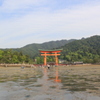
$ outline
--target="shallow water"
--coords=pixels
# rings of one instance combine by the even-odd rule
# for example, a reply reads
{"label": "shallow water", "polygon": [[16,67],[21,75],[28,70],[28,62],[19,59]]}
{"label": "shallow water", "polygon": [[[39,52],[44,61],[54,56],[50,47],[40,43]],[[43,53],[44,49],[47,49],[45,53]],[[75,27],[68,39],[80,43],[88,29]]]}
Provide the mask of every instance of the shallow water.
{"label": "shallow water", "polygon": [[[78,75],[69,75],[68,72],[69,71],[61,70],[57,67],[54,67],[49,69],[45,68],[38,68],[36,69],[37,73],[34,77],[34,75],[26,78],[20,78],[20,75],[16,76],[17,77],[16,80],[12,80],[1,83],[0,84],[0,100],[100,100],[100,97],[98,96],[94,96],[94,95],[87,92],[86,90],[89,89],[94,90],[99,89],[94,87],[86,81],[82,81],[87,79],[83,77]],[[21,70],[24,71],[24,70],[25,69]],[[15,79],[15,76],[13,76],[14,77]]]}

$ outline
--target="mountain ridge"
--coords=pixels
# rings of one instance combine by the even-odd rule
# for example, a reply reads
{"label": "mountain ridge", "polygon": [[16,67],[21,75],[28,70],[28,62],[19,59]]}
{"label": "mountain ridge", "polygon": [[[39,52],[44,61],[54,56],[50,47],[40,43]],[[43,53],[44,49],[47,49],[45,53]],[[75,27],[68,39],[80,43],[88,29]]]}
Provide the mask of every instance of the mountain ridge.
{"label": "mountain ridge", "polygon": [[12,49],[15,51],[22,52],[24,54],[28,55],[32,58],[36,56],[34,55],[38,55],[38,49],[55,49],[65,45],[66,44],[76,40],[76,39],[65,40],[64,38],[64,40],[60,40],[52,41],[42,43],[38,44],[40,43],[35,43],[29,44],[20,48]]}
{"label": "mountain ridge", "polygon": [[98,35],[94,35],[96,36],[87,37],[89,38],[74,41],[67,44],[61,47],[62,49],[63,47],[62,56],[62,57],[60,58],[65,59],[68,61],[82,61],[87,63],[91,63],[100,62],[100,36]]}

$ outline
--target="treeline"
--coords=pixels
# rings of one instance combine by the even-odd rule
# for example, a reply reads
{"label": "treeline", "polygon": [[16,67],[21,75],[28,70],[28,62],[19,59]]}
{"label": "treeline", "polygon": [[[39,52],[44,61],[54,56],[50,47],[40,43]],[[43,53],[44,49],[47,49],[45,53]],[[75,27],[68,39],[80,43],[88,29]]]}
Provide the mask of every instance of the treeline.
{"label": "treeline", "polygon": [[61,47],[64,49],[61,56],[60,55],[60,59],[63,59],[67,61],[67,62],[82,61],[85,63],[100,63],[100,36],[94,36],[89,38],[78,40],[75,41],[65,45],[66,46]]}
{"label": "treeline", "polygon": [[18,63],[16,64],[21,63],[33,63],[33,60],[29,58],[29,56],[21,54],[23,53],[21,52],[12,51],[11,49],[7,50],[0,50],[0,63],[4,63],[13,64]]}
{"label": "treeline", "polygon": [[85,63],[100,63],[100,55],[96,54],[96,55],[89,52],[85,52],[81,50],[79,50],[75,52],[69,52],[66,54],[63,53],[60,57],[60,59],[63,59],[67,61],[65,62],[70,62],[81,61]]}

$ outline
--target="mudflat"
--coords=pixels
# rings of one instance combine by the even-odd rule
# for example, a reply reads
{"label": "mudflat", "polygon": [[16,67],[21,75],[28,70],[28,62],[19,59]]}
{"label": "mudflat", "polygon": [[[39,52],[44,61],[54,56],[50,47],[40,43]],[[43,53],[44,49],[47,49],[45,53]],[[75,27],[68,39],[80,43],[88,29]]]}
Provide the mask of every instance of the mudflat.
{"label": "mudflat", "polygon": [[[75,65],[71,66],[67,66],[66,68],[62,67],[60,68],[63,70],[64,70],[62,77],[63,79],[63,86],[64,88],[68,88],[68,90],[73,91],[85,91],[89,93],[93,93],[92,94],[100,96],[100,65]],[[64,76],[66,77],[63,77]]]}
{"label": "mudflat", "polygon": [[[51,72],[54,72],[54,70],[56,74],[56,68],[58,72],[58,74],[57,79],[58,77],[61,81],[59,82],[63,85],[60,88],[60,89],[65,91],[65,90],[74,92],[76,91],[80,92],[78,91],[85,91],[87,93],[94,94],[92,95],[100,96],[100,65],[68,65],[66,66],[50,67],[50,69],[47,69],[46,67],[47,72],[45,73],[51,73],[51,74],[48,75],[48,80],[53,79],[57,78],[56,77],[56,75]],[[43,75],[43,70],[46,68],[42,67],[37,67],[29,68],[25,67],[27,68],[15,67],[0,67],[0,83],[4,83],[6,82],[13,81],[15,82],[19,80],[26,80],[30,78],[34,78],[36,77],[41,78]],[[51,88],[55,88],[53,85]],[[35,83],[35,80],[34,81]]]}

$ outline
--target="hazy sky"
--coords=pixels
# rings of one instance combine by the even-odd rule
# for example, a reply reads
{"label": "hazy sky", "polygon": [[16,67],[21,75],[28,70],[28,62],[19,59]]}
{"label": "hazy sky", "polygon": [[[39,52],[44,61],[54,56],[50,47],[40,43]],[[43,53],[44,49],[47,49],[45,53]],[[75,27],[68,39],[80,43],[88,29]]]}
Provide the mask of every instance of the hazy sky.
{"label": "hazy sky", "polygon": [[15,48],[24,46],[28,44],[35,43],[41,43],[53,40],[67,39],[68,40],[73,38],[74,39],[79,39],[83,37],[89,37],[95,35],[100,35],[100,0],[0,0],[0,48]]}

